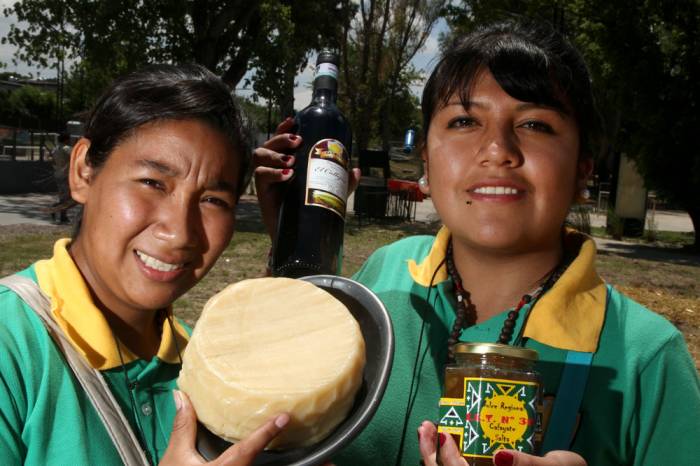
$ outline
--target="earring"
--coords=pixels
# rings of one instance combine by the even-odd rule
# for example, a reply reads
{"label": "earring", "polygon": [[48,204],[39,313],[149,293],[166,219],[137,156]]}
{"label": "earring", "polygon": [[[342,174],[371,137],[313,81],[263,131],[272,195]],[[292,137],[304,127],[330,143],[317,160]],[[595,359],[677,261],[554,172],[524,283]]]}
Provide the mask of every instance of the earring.
{"label": "earring", "polygon": [[586,200],[590,199],[591,195],[590,191],[586,188],[584,188],[580,190],[580,194],[579,194],[582,199]]}
{"label": "earring", "polygon": [[421,177],[420,177],[418,181],[418,185],[419,184],[421,188],[426,188],[428,185],[428,181],[425,175]]}

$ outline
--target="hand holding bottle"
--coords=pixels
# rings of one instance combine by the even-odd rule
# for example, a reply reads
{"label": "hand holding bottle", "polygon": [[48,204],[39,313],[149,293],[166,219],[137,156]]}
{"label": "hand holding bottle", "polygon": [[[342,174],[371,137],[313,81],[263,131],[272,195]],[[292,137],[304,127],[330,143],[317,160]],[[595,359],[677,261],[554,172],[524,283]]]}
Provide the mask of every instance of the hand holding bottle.
{"label": "hand holding bottle", "polygon": [[[255,168],[254,175],[255,185],[263,222],[270,237],[274,240],[279,212],[282,201],[283,192],[281,183],[288,180],[293,176],[295,159],[292,154],[302,143],[301,137],[290,132],[293,128],[294,122],[293,118],[289,117],[278,125],[274,135],[261,146],[255,149],[253,153],[253,161]],[[354,192],[359,183],[361,175],[359,168],[353,168],[350,175],[348,195]]]}
{"label": "hand holding bottle", "polygon": [[261,146],[254,150],[253,155],[255,185],[263,222],[270,237],[273,241],[277,228],[277,221],[284,194],[282,182],[289,180],[293,175],[293,168],[295,160],[293,154],[302,142],[301,137],[290,132],[295,124],[293,118],[289,117],[278,125],[274,135]]}

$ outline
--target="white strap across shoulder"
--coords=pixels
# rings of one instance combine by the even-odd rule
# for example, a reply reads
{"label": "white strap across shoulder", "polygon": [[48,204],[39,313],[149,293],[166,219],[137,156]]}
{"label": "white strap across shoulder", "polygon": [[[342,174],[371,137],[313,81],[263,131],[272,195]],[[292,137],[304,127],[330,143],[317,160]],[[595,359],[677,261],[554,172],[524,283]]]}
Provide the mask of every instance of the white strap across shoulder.
{"label": "white strap across shoulder", "polygon": [[50,300],[34,281],[26,277],[15,274],[11,276],[0,279],[0,284],[8,288],[18,295],[42,320],[48,332],[61,352],[101,418],[125,466],[145,466],[150,464],[120,407],[99,371],[91,367],[88,363],[75,349],[65,335],[61,328],[52,317]]}

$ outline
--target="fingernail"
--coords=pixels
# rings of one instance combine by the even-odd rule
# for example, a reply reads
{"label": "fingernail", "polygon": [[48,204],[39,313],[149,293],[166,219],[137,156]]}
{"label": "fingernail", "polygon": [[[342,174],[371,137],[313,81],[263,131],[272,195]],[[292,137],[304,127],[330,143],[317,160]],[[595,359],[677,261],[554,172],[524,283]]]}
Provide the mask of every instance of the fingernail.
{"label": "fingernail", "polygon": [[178,411],[182,408],[183,404],[183,402],[181,394],[178,390],[173,390],[173,396],[176,407],[176,411]]}
{"label": "fingernail", "polygon": [[278,428],[282,428],[286,426],[289,422],[290,418],[288,414],[283,414],[278,416],[275,420],[275,424]]}
{"label": "fingernail", "polygon": [[295,141],[296,140],[298,136],[295,134],[290,134],[289,139],[293,141]]}
{"label": "fingernail", "polygon": [[494,459],[496,466],[512,466],[514,461],[514,457],[512,453],[503,450],[496,453]]}
{"label": "fingernail", "polygon": [[286,168],[282,170],[282,175],[286,175],[290,173],[291,171],[291,169]]}
{"label": "fingernail", "polygon": [[446,440],[446,435],[443,433],[439,433],[438,436],[438,442],[441,447],[443,446]]}
{"label": "fingernail", "polygon": [[283,155],[285,156],[282,156],[281,160],[286,163],[287,161],[288,163],[291,158],[291,156],[287,155]]}

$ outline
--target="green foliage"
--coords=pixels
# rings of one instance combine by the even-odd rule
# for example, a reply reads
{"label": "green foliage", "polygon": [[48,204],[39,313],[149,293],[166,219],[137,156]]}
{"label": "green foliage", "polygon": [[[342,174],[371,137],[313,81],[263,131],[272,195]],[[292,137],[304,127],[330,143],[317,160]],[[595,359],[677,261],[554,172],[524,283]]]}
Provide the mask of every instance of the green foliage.
{"label": "green foliage", "polygon": [[235,96],[235,99],[246,119],[248,120],[251,130],[261,133],[265,133],[267,130],[267,109],[264,107],[240,96]]}
{"label": "green foliage", "polygon": [[[407,118],[395,111],[395,106],[405,107],[405,97],[409,88],[420,76],[409,64],[418,51],[422,49],[436,22],[441,16],[447,0],[363,0],[357,3],[358,11],[347,23],[338,25],[341,48],[341,106],[349,114],[358,149],[365,149],[374,141],[381,141],[382,147],[387,148],[390,140],[399,139],[411,121],[406,121],[398,134],[394,133],[395,125],[385,123],[395,118]],[[407,116],[413,117],[413,112]]]}
{"label": "green foliage", "polygon": [[22,0],[3,10],[6,16],[13,14],[24,24],[14,24],[2,42],[12,44],[20,48],[15,59],[38,66],[56,68],[61,60],[71,60],[74,64],[65,80],[65,115],[74,115],[89,108],[107,84],[117,76],[150,63],[199,63],[214,71],[234,88],[249,68],[257,68],[252,80],[256,96],[272,101],[287,115],[293,108],[294,77],[306,66],[310,52],[325,46],[339,46],[332,26],[350,11],[343,6],[349,1],[319,0],[264,0],[253,2],[241,0],[126,0],[117,2],[110,0]]}
{"label": "green foliage", "polygon": [[15,59],[44,67],[55,67],[57,62],[63,59],[77,60],[90,78],[98,77],[98,82],[108,82],[116,76],[146,63],[165,62],[177,63],[197,62],[218,73],[233,87],[245,73],[259,30],[259,2],[187,0],[114,1],[110,0],[22,0],[3,10],[6,17],[13,13],[19,22],[11,26],[8,36],[2,39],[2,43],[10,43],[20,48]]}
{"label": "green foliage", "polygon": [[31,86],[24,86],[8,92],[6,91],[0,91],[0,108],[3,109],[0,123],[14,126],[30,128],[46,128],[52,125],[55,111],[56,97],[55,93],[41,90]]}
{"label": "green foliage", "polygon": [[260,5],[261,25],[260,37],[256,45],[256,54],[252,57],[250,65],[256,71],[251,79],[256,98],[260,97],[274,104],[278,109],[281,116],[289,115],[293,112],[295,76],[307,66],[310,53],[325,48],[338,48],[338,38],[334,32],[334,25],[345,20],[344,15],[349,15],[349,10],[343,8],[342,2],[334,0],[263,0]]}

